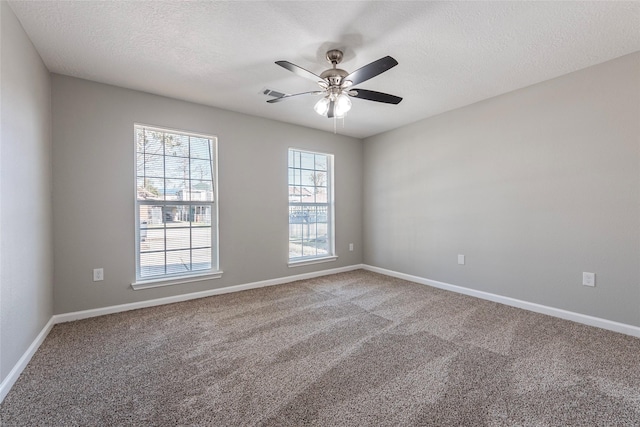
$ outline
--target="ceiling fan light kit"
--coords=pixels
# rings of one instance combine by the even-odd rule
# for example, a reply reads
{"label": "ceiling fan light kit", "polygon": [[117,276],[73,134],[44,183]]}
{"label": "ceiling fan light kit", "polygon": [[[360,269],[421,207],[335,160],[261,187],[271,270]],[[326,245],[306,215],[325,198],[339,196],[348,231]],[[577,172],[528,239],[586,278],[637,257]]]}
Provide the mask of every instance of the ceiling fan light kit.
{"label": "ceiling fan light kit", "polygon": [[335,115],[338,117],[342,117],[351,109],[352,103],[347,94],[341,93],[337,98],[335,102]]}
{"label": "ceiling fan light kit", "polygon": [[389,55],[371,63],[351,73],[336,67],[343,60],[343,52],[337,49],[331,49],[326,54],[326,59],[333,67],[317,75],[309,71],[287,61],[276,61],[276,64],[302,77],[315,81],[321,90],[292,94],[286,94],[267,101],[269,103],[274,103],[293,96],[310,94],[323,96],[314,106],[315,113],[330,118],[343,118],[352,106],[351,97],[372,101],[393,104],[398,104],[403,98],[388,94],[362,89],[358,89],[353,87],[378,75],[396,66],[398,62]]}

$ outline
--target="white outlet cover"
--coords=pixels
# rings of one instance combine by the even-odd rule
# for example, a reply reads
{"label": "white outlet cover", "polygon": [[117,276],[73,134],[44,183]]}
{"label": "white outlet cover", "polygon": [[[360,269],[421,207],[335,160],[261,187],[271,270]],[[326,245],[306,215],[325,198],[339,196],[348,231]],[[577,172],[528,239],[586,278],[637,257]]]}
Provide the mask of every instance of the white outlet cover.
{"label": "white outlet cover", "polygon": [[458,264],[460,265],[464,265],[465,263],[465,255],[458,255]]}
{"label": "white outlet cover", "polygon": [[595,287],[595,273],[587,272],[583,272],[583,286],[586,286]]}
{"label": "white outlet cover", "polygon": [[98,268],[93,270],[93,281],[100,281],[104,280],[104,272],[103,268]]}

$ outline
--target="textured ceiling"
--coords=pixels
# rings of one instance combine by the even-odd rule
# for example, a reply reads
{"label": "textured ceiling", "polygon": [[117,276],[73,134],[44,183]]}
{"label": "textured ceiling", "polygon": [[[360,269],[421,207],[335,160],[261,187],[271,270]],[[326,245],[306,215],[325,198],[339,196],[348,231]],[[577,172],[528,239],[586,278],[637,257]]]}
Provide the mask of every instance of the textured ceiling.
{"label": "textured ceiling", "polygon": [[51,72],[55,72],[333,132],[333,120],[318,116],[313,110],[316,97],[303,96],[267,105],[264,87],[288,93],[316,90],[316,85],[274,64],[278,60],[287,60],[318,74],[329,67],[323,56],[329,48],[342,48],[346,55],[341,67],[350,71],[390,54],[400,65],[362,84],[362,88],[390,93],[405,98],[396,106],[355,99],[343,125],[338,123],[338,133],[359,137],[365,137],[640,50],[640,2],[387,2],[267,1],[260,2],[10,1],[11,6]]}

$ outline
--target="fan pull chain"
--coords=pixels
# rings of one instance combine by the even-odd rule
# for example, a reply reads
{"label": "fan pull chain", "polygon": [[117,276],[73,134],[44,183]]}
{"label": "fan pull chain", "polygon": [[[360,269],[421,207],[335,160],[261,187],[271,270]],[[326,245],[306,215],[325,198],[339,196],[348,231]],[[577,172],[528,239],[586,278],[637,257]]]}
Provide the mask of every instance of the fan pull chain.
{"label": "fan pull chain", "polygon": [[[334,121],[334,134],[337,134],[337,121],[338,117],[335,116],[333,117]],[[342,121],[342,127],[344,130],[345,126],[345,119],[346,115],[341,117]]]}

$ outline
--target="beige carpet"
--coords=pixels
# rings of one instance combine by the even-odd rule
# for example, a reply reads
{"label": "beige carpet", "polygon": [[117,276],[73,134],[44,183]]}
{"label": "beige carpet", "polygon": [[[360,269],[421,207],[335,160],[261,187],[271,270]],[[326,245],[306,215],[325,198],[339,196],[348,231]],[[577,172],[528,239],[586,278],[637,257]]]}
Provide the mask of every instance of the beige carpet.
{"label": "beige carpet", "polygon": [[639,339],[363,271],[356,271],[299,282],[56,325],[0,407],[1,426],[203,425],[220,426],[455,426],[640,426],[640,343]]}

